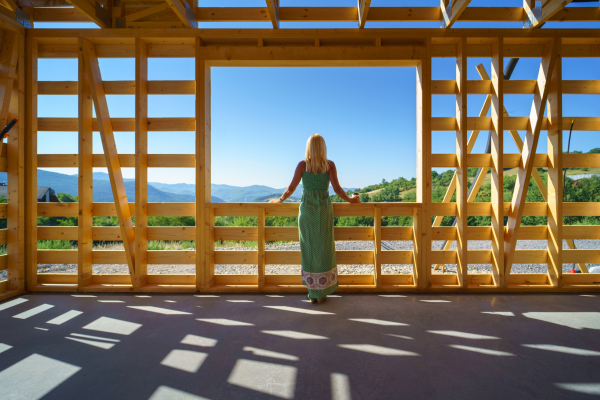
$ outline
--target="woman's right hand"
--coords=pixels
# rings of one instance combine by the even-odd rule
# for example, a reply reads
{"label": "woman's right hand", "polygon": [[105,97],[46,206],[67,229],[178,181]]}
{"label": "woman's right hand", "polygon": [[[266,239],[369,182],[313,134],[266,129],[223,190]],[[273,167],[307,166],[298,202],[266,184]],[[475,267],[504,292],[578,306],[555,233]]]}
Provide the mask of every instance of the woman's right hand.
{"label": "woman's right hand", "polygon": [[350,203],[360,203],[360,195],[353,195],[350,199]]}

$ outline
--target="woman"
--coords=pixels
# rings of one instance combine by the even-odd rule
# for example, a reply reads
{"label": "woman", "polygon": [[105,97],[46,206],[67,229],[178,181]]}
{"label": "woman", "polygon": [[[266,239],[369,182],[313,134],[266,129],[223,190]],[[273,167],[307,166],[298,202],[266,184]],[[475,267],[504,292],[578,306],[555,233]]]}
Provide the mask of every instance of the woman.
{"label": "woman", "polygon": [[302,181],[303,191],[298,218],[299,236],[301,250],[302,282],[308,289],[308,298],[314,303],[321,303],[326,300],[327,295],[333,293],[337,288],[338,282],[334,235],[334,223],[333,210],[328,191],[330,181],[336,194],[346,201],[352,203],[359,203],[360,199],[358,195],[350,197],[344,192],[338,181],[335,164],[327,159],[327,151],[324,139],[318,134],[314,134],[308,139],[306,147],[305,160],[298,163],[292,181],[289,186],[280,198],[269,202],[274,203],[280,203],[293,194],[298,184]]}

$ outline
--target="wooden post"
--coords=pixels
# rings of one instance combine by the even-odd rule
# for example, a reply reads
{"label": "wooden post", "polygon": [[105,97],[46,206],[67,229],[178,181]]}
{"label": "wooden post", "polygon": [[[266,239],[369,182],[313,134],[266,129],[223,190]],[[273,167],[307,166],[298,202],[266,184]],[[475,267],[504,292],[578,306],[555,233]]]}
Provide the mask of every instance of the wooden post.
{"label": "wooden post", "polygon": [[136,72],[135,98],[136,110],[136,148],[135,163],[136,167],[135,192],[136,205],[135,210],[135,277],[132,281],[134,288],[138,289],[147,284],[148,266],[147,234],[148,230],[148,109],[148,43],[137,37],[135,42]]}
{"label": "wooden post", "polygon": [[544,46],[542,61],[538,75],[537,84],[529,120],[529,124],[521,158],[521,165],[518,172],[513,196],[509,213],[506,234],[504,235],[505,287],[507,286],[514,256],[517,239],[526,199],[532,169],[538,142],[547,99],[556,56],[557,47],[555,43],[557,39],[554,39]]}
{"label": "wooden post", "polygon": [[557,39],[555,43],[557,56],[550,80],[550,86],[547,103],[548,127],[548,277],[553,286],[558,288],[562,287],[563,243],[563,168],[562,101],[562,73],[561,40]]}
{"label": "wooden post", "polygon": [[78,94],[79,108],[78,113],[79,143],[78,166],[79,170],[78,193],[78,206],[79,210],[78,217],[78,286],[79,290],[92,283],[93,265],[92,255],[93,245],[93,239],[92,235],[93,225],[93,167],[92,163],[93,155],[93,130],[92,126],[93,112],[92,95],[84,59],[83,48],[85,39],[79,37],[79,59]]}
{"label": "wooden post", "polygon": [[114,199],[116,211],[120,226],[127,261],[131,278],[133,281],[135,264],[135,235],[126,193],[118,154],[104,89],[97,56],[95,45],[85,38],[84,40],[83,52],[93,100],[104,151],[105,160],[107,167]]}
{"label": "wooden post", "polygon": [[26,104],[26,132],[25,155],[26,168],[25,169],[25,206],[26,210],[25,263],[26,290],[32,290],[37,284],[37,128],[37,104],[38,82],[38,43],[36,39],[27,37],[26,50],[27,55],[26,60],[26,95],[27,99]]}
{"label": "wooden post", "polygon": [[205,59],[201,58],[201,40],[197,37],[196,42],[196,267],[196,283],[198,290],[209,289],[214,283],[214,266],[211,261],[212,248],[215,240],[211,240],[211,228],[214,224],[214,210],[207,208],[211,202],[211,178],[210,169],[211,135],[210,124],[211,108],[210,67]]}
{"label": "wooden post", "polygon": [[375,205],[374,210],[374,279],[376,288],[380,289],[382,284],[381,257],[381,208]]}
{"label": "wooden post", "polygon": [[258,236],[257,244],[258,250],[258,284],[259,290],[263,290],[265,283],[265,263],[266,259],[265,254],[265,211],[264,207],[258,207],[258,226],[257,230]]}
{"label": "wooden post", "polygon": [[491,205],[492,213],[491,217],[492,233],[492,274],[496,287],[502,287],[505,278],[504,269],[504,220],[503,177],[503,161],[504,149],[503,144],[504,140],[503,129],[504,112],[503,97],[504,80],[503,70],[504,66],[503,57],[503,38],[499,37],[492,45],[492,113],[491,111],[493,129],[490,131],[491,137],[491,155],[492,159],[491,178]]}
{"label": "wooden post", "polygon": [[[25,289],[24,252],[24,187],[24,160],[25,150],[24,145],[25,131],[23,122],[11,129],[7,145],[7,271],[7,291],[15,291],[20,292]],[[18,71],[18,79],[14,81],[11,87],[10,103],[7,114],[8,119],[16,118],[24,122],[25,102],[24,96],[25,80],[24,34],[15,32],[14,37],[18,60],[16,67]],[[9,95],[5,91],[5,98]]]}
{"label": "wooden post", "polygon": [[[420,236],[416,239],[419,243],[415,248],[415,284],[418,289],[423,290],[431,286],[430,278],[431,272],[431,189],[431,100],[431,39],[427,38],[422,49],[421,61],[417,68],[417,194],[417,202],[421,203],[421,209],[413,214],[413,223],[415,234]],[[415,216],[420,219],[415,222]]]}
{"label": "wooden post", "polygon": [[468,282],[468,265],[467,256],[468,246],[467,235],[468,217],[467,212],[468,178],[467,157],[468,153],[467,144],[468,140],[467,119],[467,55],[466,51],[467,45],[466,37],[461,37],[457,43],[456,48],[456,81],[458,91],[456,95],[456,120],[457,124],[456,139],[457,166],[456,171],[457,180],[456,197],[457,212],[456,223],[457,245],[457,275],[459,286],[466,289]]}

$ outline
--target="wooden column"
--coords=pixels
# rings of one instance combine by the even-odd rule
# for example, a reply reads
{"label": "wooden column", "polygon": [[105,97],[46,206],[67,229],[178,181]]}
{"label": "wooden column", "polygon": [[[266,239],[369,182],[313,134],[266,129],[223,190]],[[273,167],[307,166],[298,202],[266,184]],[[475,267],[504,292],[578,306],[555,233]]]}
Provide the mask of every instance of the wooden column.
{"label": "wooden column", "polygon": [[214,210],[210,209],[211,197],[211,176],[210,171],[211,133],[210,126],[211,108],[210,67],[207,61],[201,57],[201,40],[197,37],[196,42],[196,267],[196,285],[199,290],[209,289],[214,283],[214,264],[213,260],[214,246]]}
{"label": "wooden column", "polygon": [[456,46],[456,81],[457,85],[456,104],[456,120],[457,124],[456,139],[457,166],[456,171],[457,182],[456,193],[457,216],[456,221],[457,245],[457,275],[459,286],[466,289],[468,282],[468,269],[467,252],[468,248],[467,233],[468,218],[467,213],[468,180],[467,157],[468,153],[467,144],[468,139],[467,120],[467,55],[466,50],[467,44],[466,37],[461,37]]}
{"label": "wooden column", "polygon": [[431,286],[430,278],[431,272],[431,186],[432,182],[431,173],[431,40],[427,38],[421,52],[421,61],[417,68],[417,192],[417,202],[422,203],[420,209],[416,207],[413,215],[414,243],[415,285],[417,289],[423,290]]}
{"label": "wooden column", "polygon": [[505,278],[504,269],[504,214],[503,183],[503,162],[504,148],[503,144],[504,140],[503,131],[504,110],[503,99],[504,78],[503,71],[504,66],[503,59],[503,38],[499,37],[492,45],[492,109],[491,113],[493,129],[490,131],[491,137],[491,156],[492,160],[491,177],[491,203],[492,213],[491,217],[492,233],[492,275],[494,280],[494,284],[498,287],[502,287]]}
{"label": "wooden column", "polygon": [[95,45],[85,38],[83,52],[93,100],[94,104],[107,167],[114,199],[116,211],[120,226],[122,238],[131,279],[134,277],[135,259],[135,235],[128,202],[115,140],[100,70]]}
{"label": "wooden column", "polygon": [[521,158],[521,165],[518,172],[513,196],[509,213],[504,243],[505,279],[504,284],[506,288],[514,256],[517,239],[526,200],[527,193],[537,147],[551,80],[556,57],[557,47],[555,43],[556,39],[552,39],[543,49],[542,59],[529,120],[529,124]]}
{"label": "wooden column", "polygon": [[382,284],[381,257],[381,208],[375,205],[374,210],[374,280],[376,288],[380,289]]}
{"label": "wooden column", "polygon": [[553,71],[550,80],[550,86],[547,103],[548,129],[548,244],[548,277],[553,286],[558,288],[562,287],[563,247],[563,159],[562,108],[562,73],[561,42],[559,38],[555,44],[557,53]]}
{"label": "wooden column", "polygon": [[27,210],[25,220],[25,251],[26,255],[25,260],[26,290],[32,290],[37,284],[37,128],[37,104],[38,82],[38,43],[36,39],[28,37],[26,44],[26,121],[25,166],[25,206]]}
{"label": "wooden column", "polygon": [[[19,122],[9,133],[7,145],[7,254],[7,291],[21,292],[25,289],[24,252],[24,173],[24,162],[25,148],[24,144],[25,132],[25,126],[24,122]],[[25,66],[24,35],[19,32],[14,32],[14,38],[18,61],[16,66],[17,78],[11,87],[10,103],[7,114],[7,121],[16,118],[20,121],[24,121],[25,105],[24,91],[25,85]]]}
{"label": "wooden column", "polygon": [[265,283],[265,263],[266,259],[265,254],[265,209],[262,207],[258,207],[258,218],[257,231],[258,237],[257,241],[258,253],[258,284],[259,290],[263,290]]}
{"label": "wooden column", "polygon": [[78,207],[79,211],[78,218],[78,286],[80,290],[92,283],[93,265],[92,255],[93,243],[92,231],[93,227],[93,167],[92,163],[93,155],[93,130],[92,126],[93,114],[93,107],[91,90],[85,64],[83,51],[84,39],[79,37],[79,53],[78,99],[79,103],[78,118],[78,140],[79,144],[78,151],[78,166],[79,170],[78,191]]}
{"label": "wooden column", "polygon": [[135,45],[135,56],[136,60],[135,73],[136,83],[135,90],[136,130],[135,179],[135,199],[136,203],[135,212],[135,276],[132,280],[133,286],[137,289],[147,284],[148,266],[147,236],[148,230],[148,44],[140,38],[136,38]]}

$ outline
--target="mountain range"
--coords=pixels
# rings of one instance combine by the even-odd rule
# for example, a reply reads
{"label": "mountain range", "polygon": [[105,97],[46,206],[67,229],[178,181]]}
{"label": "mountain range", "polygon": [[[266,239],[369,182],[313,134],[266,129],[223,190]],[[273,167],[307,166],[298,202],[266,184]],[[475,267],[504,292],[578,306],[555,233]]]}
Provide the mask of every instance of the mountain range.
{"label": "mountain range", "polygon": [[[219,184],[211,184],[211,202],[243,202],[264,201],[265,196],[280,194],[285,191],[285,188],[273,188],[261,185],[255,185],[243,187]],[[195,185],[183,183],[168,184],[155,182],[148,182],[148,202],[195,202]],[[72,196],[78,196],[78,175],[69,175],[38,169],[38,187],[50,187],[57,193],[66,193]],[[114,202],[108,174],[103,172],[93,172],[93,202]],[[135,179],[124,179],[128,201],[135,202]],[[292,197],[302,197],[302,185],[299,185]],[[7,181],[6,173],[0,171],[0,181]],[[330,186],[329,190],[330,194],[335,194]]]}

